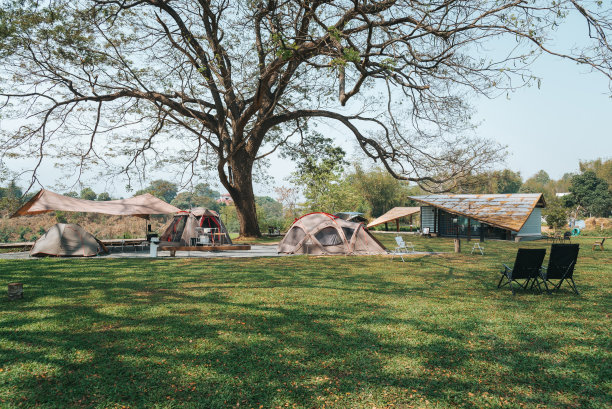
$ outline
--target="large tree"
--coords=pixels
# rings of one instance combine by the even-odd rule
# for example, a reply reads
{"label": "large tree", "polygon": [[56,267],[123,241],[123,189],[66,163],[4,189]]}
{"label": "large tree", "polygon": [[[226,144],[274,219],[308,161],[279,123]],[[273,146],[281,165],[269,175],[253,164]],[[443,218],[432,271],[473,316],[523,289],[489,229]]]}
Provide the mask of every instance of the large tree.
{"label": "large tree", "polygon": [[[1,144],[5,156],[18,153],[39,159],[32,171],[34,184],[43,157],[56,155],[79,172],[88,166],[116,166],[130,178],[152,167],[182,162],[192,173],[203,167],[214,169],[235,203],[243,235],[259,235],[252,182],[254,165],[291,138],[305,138],[310,120],[325,120],[343,125],[368,157],[378,162],[395,177],[419,183],[430,189],[475,172],[497,155],[497,145],[463,136],[470,127],[467,97],[472,92],[495,96],[534,80],[527,67],[542,52],[561,56],[610,76],[610,8],[608,2],[568,0],[551,1],[447,0],[327,0],[69,0],[27,1],[8,0],[0,12],[0,94],[5,97],[0,106],[10,124]],[[568,54],[549,45],[550,33],[572,13],[585,18],[585,47]]]}

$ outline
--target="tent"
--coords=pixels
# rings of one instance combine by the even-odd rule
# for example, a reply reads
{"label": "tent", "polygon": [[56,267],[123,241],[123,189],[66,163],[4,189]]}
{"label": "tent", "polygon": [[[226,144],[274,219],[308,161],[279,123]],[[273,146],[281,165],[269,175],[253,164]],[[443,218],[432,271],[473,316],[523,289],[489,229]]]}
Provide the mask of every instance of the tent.
{"label": "tent", "polygon": [[354,222],[359,223],[366,223],[367,219],[364,217],[364,213],[356,212],[338,212],[333,215],[337,217],[345,220]]}
{"label": "tent", "polygon": [[208,237],[207,241],[211,243],[232,244],[228,231],[222,222],[217,212],[203,208],[196,208],[189,211],[181,211],[175,215],[160,238],[160,243],[164,245],[189,246],[194,245],[193,240],[198,239],[202,236]]}
{"label": "tent", "polygon": [[92,201],[64,196],[44,189],[42,189],[26,203],[13,214],[11,218],[28,215],[40,214],[55,211],[86,212],[107,214],[114,215],[122,215],[135,216],[148,219],[150,214],[172,214],[181,210],[150,194],[145,194],[126,199],[106,201]]}
{"label": "tent", "polygon": [[363,224],[347,221],[326,213],[310,213],[296,220],[277,247],[279,253],[324,255],[331,254],[349,254],[370,255],[387,254],[386,250],[382,244],[367,231]]}
{"label": "tent", "polygon": [[86,257],[95,256],[102,252],[108,252],[104,245],[91,234],[78,225],[58,223],[53,226],[42,236],[36,241],[30,251],[30,256],[63,256]]}

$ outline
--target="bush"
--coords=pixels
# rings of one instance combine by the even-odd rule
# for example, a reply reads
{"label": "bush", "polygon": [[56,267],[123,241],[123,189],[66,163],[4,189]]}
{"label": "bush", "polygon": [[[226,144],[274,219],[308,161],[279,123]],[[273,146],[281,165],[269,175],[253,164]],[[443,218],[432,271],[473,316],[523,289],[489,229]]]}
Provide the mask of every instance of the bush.
{"label": "bush", "polygon": [[60,211],[56,211],[55,214],[56,219],[57,223],[67,223],[66,215],[65,212]]}
{"label": "bush", "polygon": [[30,227],[22,227],[19,232],[19,236],[20,240],[25,241],[26,239],[26,237],[25,236],[30,233],[31,233],[31,231]]}

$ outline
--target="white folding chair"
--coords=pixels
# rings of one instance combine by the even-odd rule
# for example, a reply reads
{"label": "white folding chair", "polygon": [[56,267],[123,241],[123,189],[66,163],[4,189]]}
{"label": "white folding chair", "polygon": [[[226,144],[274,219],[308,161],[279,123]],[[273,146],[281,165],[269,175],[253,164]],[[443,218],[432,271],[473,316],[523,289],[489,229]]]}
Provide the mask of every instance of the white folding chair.
{"label": "white folding chair", "polygon": [[480,251],[481,255],[484,255],[484,247],[480,246],[480,242],[479,244],[478,242],[474,244],[472,248],[471,254],[473,254],[476,250]]}
{"label": "white folding chair", "polygon": [[[414,245],[410,242],[404,242],[403,238],[400,236],[396,236],[395,238],[397,246],[393,251],[393,255],[392,259],[396,255],[400,256],[403,262],[405,261],[403,256],[414,252]],[[408,249],[411,248],[411,250]]]}

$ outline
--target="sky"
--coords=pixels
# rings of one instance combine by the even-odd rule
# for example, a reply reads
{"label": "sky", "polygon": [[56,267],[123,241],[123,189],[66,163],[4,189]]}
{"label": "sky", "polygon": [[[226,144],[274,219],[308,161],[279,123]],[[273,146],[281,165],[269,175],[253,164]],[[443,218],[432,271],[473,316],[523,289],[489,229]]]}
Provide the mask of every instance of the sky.
{"label": "sky", "polygon": [[[608,81],[602,74],[594,73],[569,61],[543,54],[532,67],[532,73],[542,78],[540,87],[522,88],[510,94],[495,99],[475,98],[470,101],[476,110],[474,121],[481,124],[476,130],[476,136],[489,138],[507,147],[508,154],[505,163],[497,167],[520,171],[524,180],[543,168],[554,179],[560,179],[565,172],[577,172],[579,161],[600,158],[612,158],[612,99],[609,95]],[[274,196],[273,186],[288,185],[287,177],[294,170],[291,162],[272,156],[268,173],[275,179],[273,185],[255,185],[256,194]],[[562,31],[556,33],[557,45],[572,46],[584,35],[585,27],[581,20],[571,21]],[[131,195],[120,182],[110,186],[91,176],[84,184],[92,187],[97,192],[108,191],[115,197]],[[62,175],[50,164],[46,164],[41,179],[46,188],[52,188],[61,181]],[[347,130],[339,126],[326,128],[326,136],[333,137],[344,147],[355,145],[344,143],[351,140]],[[29,161],[11,162],[15,168],[29,165]],[[152,179],[168,175],[152,173]],[[28,181],[24,178],[18,182],[25,186]],[[214,179],[210,184],[220,186]],[[349,149],[349,156],[353,154]]]}

